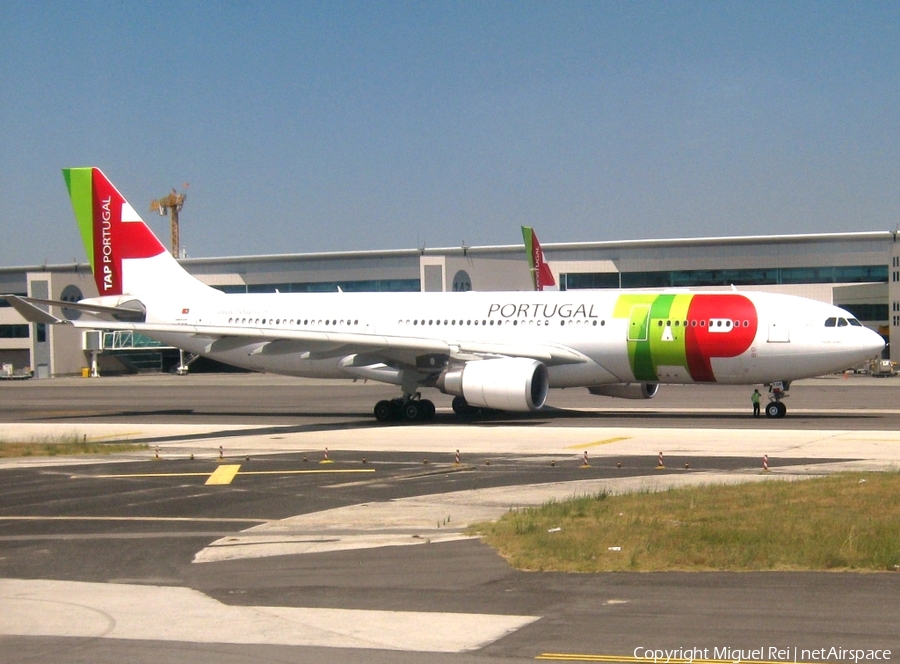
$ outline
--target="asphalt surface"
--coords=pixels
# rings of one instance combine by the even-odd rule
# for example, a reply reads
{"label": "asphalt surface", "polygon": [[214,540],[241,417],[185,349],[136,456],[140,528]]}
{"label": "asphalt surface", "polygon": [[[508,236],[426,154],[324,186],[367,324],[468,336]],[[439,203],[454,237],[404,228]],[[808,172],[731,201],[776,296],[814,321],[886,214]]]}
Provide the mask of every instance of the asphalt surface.
{"label": "asphalt surface", "polygon": [[[183,424],[239,424],[305,427],[376,427],[371,411],[378,400],[399,396],[396,387],[367,382],[317,381],[262,374],[199,374],[185,376],[155,375],[93,379],[67,378],[39,381],[0,381],[0,422],[167,422]],[[509,423],[524,426],[611,426],[702,427],[756,428],[760,423],[751,419],[750,388],[742,386],[663,386],[652,400],[632,400],[597,397],[580,388],[551,390],[546,411],[532,414],[493,414],[474,419],[476,423]],[[795,382],[786,401],[789,416],[776,421],[781,429],[830,428],[871,429],[900,428],[900,377],[887,378],[832,376]],[[459,420],[450,409],[451,397],[426,389],[422,396],[433,400],[439,412],[432,426],[455,425]]]}
{"label": "asphalt surface", "polygon": [[[8,463],[0,469],[0,580],[0,625],[0,662],[59,661],[290,662],[507,662],[560,654],[575,662],[600,656],[629,661],[637,648],[707,648],[706,660],[724,649],[779,648],[796,655],[813,648],[890,649],[900,657],[900,575],[893,573],[700,573],[565,575],[514,571],[488,547],[473,539],[194,562],[199,552],[261,530],[325,544],[358,527],[343,516],[363,506],[407,505],[404,501],[496,492],[529,487],[747,473],[760,467],[757,456],[701,454],[668,457],[662,471],[644,454],[616,453],[581,469],[576,452],[528,454],[499,442],[497,453],[466,454],[459,466],[448,452],[429,448],[429,428],[455,425],[443,397],[433,399],[440,409],[436,422],[419,428],[422,447],[400,451],[353,445],[354,437],[375,426],[369,411],[377,399],[393,396],[391,388],[360,384],[327,384],[265,376],[230,375],[58,380],[0,384],[0,423],[63,424],[155,424],[237,426],[238,436],[262,430],[268,440],[326,430],[346,439],[325,465],[307,450],[223,458],[187,458],[172,436],[161,437],[161,460],[150,453],[67,463]],[[496,431],[571,428],[636,427],[729,429],[738,437],[761,434],[776,421],[750,418],[747,388],[668,388],[652,401],[618,402],[571,391],[551,394],[552,414],[490,417],[471,423],[488,441]],[[900,428],[900,379],[837,378],[803,382],[792,389],[789,416],[776,422],[779,428],[890,432]],[[242,621],[216,611],[260,608],[305,609],[330,622],[317,626],[308,641],[299,643],[267,623],[260,638],[243,634]],[[150,595],[136,615],[146,631],[128,631],[130,609],[109,610],[102,629],[80,615],[96,610],[92,602],[76,598],[109,589],[133,596],[139,587],[168,592],[156,607]],[[177,611],[177,589],[192,590],[216,602],[194,636],[179,636],[167,620],[190,626],[193,610]],[[840,460],[855,460],[853,449],[837,454],[773,460],[772,470],[828,471]],[[494,618],[524,617],[518,627],[500,627],[488,637],[458,645],[454,637]],[[455,517],[449,523],[388,525],[398,535],[423,541],[457,525]],[[386,612],[401,628],[381,643],[368,623]],[[206,484],[220,466],[241,466],[228,485]],[[849,661],[842,657],[796,657],[800,661]],[[55,616],[74,630],[50,629]],[[472,616],[475,623],[455,622],[457,616]],[[409,427],[394,430],[410,438]]]}

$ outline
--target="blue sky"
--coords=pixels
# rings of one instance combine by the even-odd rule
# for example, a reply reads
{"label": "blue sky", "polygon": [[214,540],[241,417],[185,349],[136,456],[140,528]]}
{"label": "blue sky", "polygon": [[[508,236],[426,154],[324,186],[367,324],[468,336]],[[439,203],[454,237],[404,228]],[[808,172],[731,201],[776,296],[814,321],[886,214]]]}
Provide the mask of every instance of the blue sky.
{"label": "blue sky", "polygon": [[84,261],[60,168],[99,165],[167,243],[167,221],[147,212],[150,201],[190,182],[180,233],[189,256],[208,256],[521,243],[520,225],[533,225],[543,242],[891,230],[900,222],[900,4],[893,2],[352,2],[46,3],[9,0],[0,23],[0,266]]}

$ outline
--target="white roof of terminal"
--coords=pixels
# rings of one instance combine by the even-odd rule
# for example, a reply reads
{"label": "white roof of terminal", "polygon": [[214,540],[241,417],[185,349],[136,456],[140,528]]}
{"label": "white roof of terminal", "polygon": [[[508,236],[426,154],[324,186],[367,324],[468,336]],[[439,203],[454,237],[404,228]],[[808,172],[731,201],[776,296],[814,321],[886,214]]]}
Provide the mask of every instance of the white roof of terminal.
{"label": "white roof of terminal", "polygon": [[[808,243],[826,243],[856,241],[897,241],[897,231],[869,231],[862,232],[780,235],[706,237],[694,238],[650,239],[555,243],[542,241],[542,248],[546,251],[563,251],[578,250],[694,246]],[[263,262],[293,260],[326,260],[373,257],[408,257],[420,255],[438,255],[470,253],[474,254],[518,252],[523,251],[523,244],[508,245],[425,248],[331,252],[290,253],[234,256],[189,258],[182,260],[187,264],[201,265],[228,262]],[[52,264],[12,267],[0,267],[0,273],[73,270],[87,269],[87,263]]]}
{"label": "white roof of terminal", "polygon": [[[706,245],[723,245],[776,244],[859,241],[889,241],[896,238],[897,233],[893,231],[870,231],[841,233],[716,237],[627,240],[557,243],[542,241],[541,246],[546,251],[556,251],[600,249]],[[502,253],[523,251],[523,244],[507,245],[445,247],[410,249],[375,250],[257,255],[211,258],[188,258],[185,262],[195,264],[228,261],[265,261],[288,260],[300,258],[310,260],[373,257],[394,257],[472,253]]]}

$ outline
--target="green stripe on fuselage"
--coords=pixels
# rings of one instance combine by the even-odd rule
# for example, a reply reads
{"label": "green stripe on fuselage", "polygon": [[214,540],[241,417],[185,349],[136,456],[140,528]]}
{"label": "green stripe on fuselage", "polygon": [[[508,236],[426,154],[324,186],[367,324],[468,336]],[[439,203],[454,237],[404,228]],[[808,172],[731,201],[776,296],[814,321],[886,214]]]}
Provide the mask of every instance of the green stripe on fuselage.
{"label": "green stripe on fuselage", "polygon": [[74,212],[85,248],[89,264],[94,268],[93,234],[92,168],[86,167],[84,168],[69,168],[63,169],[64,178],[68,189]]}
{"label": "green stripe on fuselage", "polygon": [[651,352],[654,362],[654,370],[661,366],[680,366],[686,368],[685,339],[686,330],[683,325],[687,318],[688,307],[691,299],[690,295],[673,295],[660,295],[651,312],[651,333],[650,338]]}
{"label": "green stripe on fuselage", "polygon": [[685,346],[685,337],[686,331],[684,326],[692,296],[691,294],[629,294],[620,297],[614,309],[614,317],[629,318],[631,328],[636,330],[635,316],[643,316],[647,306],[650,306],[647,334],[638,340],[631,338],[627,341],[629,358],[635,380],[653,382],[658,381],[658,366],[679,366],[687,369]]}

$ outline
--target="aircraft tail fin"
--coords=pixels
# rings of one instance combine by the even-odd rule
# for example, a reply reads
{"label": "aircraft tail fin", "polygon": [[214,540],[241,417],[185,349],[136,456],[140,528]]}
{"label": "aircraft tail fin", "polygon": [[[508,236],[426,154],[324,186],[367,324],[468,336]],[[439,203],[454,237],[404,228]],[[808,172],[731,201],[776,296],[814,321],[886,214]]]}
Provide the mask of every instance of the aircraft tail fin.
{"label": "aircraft tail fin", "polygon": [[137,295],[151,293],[197,291],[211,289],[185,271],[148,227],[137,212],[98,168],[63,168],[63,173],[87,255],[100,296]]}
{"label": "aircraft tail fin", "polygon": [[522,230],[532,278],[534,290],[540,291],[547,287],[556,285],[552,272],[546,261],[536,235],[531,227],[522,226]]}

